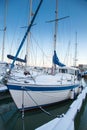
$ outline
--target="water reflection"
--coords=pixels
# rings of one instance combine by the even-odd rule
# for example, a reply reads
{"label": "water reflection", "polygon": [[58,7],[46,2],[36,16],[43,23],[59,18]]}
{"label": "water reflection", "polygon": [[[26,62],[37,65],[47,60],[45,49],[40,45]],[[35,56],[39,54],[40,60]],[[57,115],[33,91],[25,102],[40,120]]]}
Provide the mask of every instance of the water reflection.
{"label": "water reflection", "polygon": [[[80,111],[77,115],[75,119],[75,129],[78,130],[87,130],[87,98],[86,98],[83,103],[82,107]],[[86,87],[87,85],[87,80],[83,80],[83,83]]]}
{"label": "water reflection", "polygon": [[6,125],[7,123],[11,118],[17,109],[15,106],[16,109],[14,109],[14,104],[12,100],[10,99],[8,100],[6,100],[0,101],[0,130],[6,130]]}
{"label": "water reflection", "polygon": [[[44,109],[52,114],[51,115],[51,116],[48,115],[40,110],[41,109],[32,110],[25,112],[24,125],[25,123],[25,130],[33,130],[38,127],[48,122],[56,117],[56,116],[66,112],[68,110],[69,106],[71,103],[71,101],[64,101],[66,102],[59,103],[55,105],[49,107],[45,107]],[[22,113],[18,111],[13,101],[11,100],[13,99],[8,99],[6,100],[2,101],[4,102],[0,101],[0,130],[13,130],[11,129],[15,130],[15,129],[19,130],[23,130],[23,121],[21,117],[22,117]]]}
{"label": "water reflection", "polygon": [[83,105],[80,112],[78,113],[75,119],[75,126],[76,130],[87,130],[87,98],[83,103]]}

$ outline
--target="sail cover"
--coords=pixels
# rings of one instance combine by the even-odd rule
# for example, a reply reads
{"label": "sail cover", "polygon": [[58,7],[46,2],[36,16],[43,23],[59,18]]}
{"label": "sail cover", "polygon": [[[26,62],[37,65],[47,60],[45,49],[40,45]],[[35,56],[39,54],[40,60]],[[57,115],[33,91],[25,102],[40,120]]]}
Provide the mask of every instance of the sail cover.
{"label": "sail cover", "polygon": [[[17,58],[16,61],[22,62],[26,63],[26,57],[25,55],[25,59]],[[8,58],[14,60],[15,56],[9,55],[7,55]]]}
{"label": "sail cover", "polygon": [[53,63],[56,64],[61,67],[66,66],[64,64],[60,62],[57,56],[56,51],[54,51],[53,59]]}

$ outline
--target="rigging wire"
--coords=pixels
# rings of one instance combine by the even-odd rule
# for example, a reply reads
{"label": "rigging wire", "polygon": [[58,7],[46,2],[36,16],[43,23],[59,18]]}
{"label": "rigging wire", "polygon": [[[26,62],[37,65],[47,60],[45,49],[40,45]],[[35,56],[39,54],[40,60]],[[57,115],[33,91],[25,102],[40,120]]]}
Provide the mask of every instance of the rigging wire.
{"label": "rigging wire", "polygon": [[[37,106],[39,109],[40,107],[40,110],[47,114],[51,116],[51,113],[50,113],[44,109],[39,105],[38,104],[30,94],[26,91],[26,92],[28,95]],[[25,87],[24,89],[26,90]]]}
{"label": "rigging wire", "polygon": [[[9,52],[10,54],[15,53],[14,51],[16,51],[12,49],[13,48],[14,40],[15,40],[15,35],[16,37],[20,37],[21,34],[21,31],[20,32],[18,31],[18,28],[19,28],[18,26],[19,26],[19,23],[21,23],[22,24],[23,22],[25,22],[26,17],[28,16],[26,15],[26,17],[23,17],[21,21],[19,19],[21,19],[21,15],[20,15],[17,17],[17,22],[15,22],[17,24],[15,25],[15,29],[13,34],[13,37],[11,41],[10,51]],[[25,5],[25,3],[24,3],[24,6],[26,6],[25,10],[24,10],[24,14],[27,14],[28,6],[29,4],[28,3],[29,3],[29,0],[27,0],[27,2],[26,5]],[[16,42],[17,42],[17,45],[19,45],[19,38],[17,40]],[[16,49],[17,49],[17,46],[16,46]],[[22,6],[19,7],[21,8]],[[18,34],[17,32],[19,32]],[[20,4],[21,5],[21,4]],[[25,15],[24,16],[25,16]]]}
{"label": "rigging wire", "polygon": [[[55,115],[49,112],[43,108],[42,107],[42,106],[38,104],[35,100],[30,94],[25,87],[23,87],[23,91],[25,91],[32,100],[41,111],[50,116],[57,117],[59,118],[62,117],[63,113],[62,115]],[[29,89],[28,88],[28,90],[29,90]]]}
{"label": "rigging wire", "polygon": [[38,42],[35,38],[33,34],[31,32],[31,35],[36,44],[42,52],[49,62],[51,61],[49,60],[48,57],[40,46]]}

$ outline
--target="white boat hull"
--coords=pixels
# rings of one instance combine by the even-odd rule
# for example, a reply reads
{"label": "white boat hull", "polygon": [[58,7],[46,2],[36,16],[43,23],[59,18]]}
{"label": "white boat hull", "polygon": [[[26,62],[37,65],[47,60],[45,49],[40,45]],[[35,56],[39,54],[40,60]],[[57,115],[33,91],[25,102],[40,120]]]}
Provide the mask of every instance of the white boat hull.
{"label": "white boat hull", "polygon": [[[7,85],[10,91],[12,97],[15,103],[18,108],[18,109],[22,109],[22,104],[24,104],[24,109],[30,109],[38,107],[37,108],[40,106],[43,106],[58,102],[68,99],[70,99],[71,94],[71,90],[74,90],[76,94],[77,92],[78,94],[79,84],[75,85],[68,86],[70,85],[63,87],[65,86],[51,86],[51,87],[49,86],[47,90],[46,88],[48,87],[46,86],[47,87],[41,86],[43,87],[39,86],[40,87],[35,86],[29,87],[31,86],[25,86],[19,87],[21,86],[16,86],[16,89],[14,84],[13,86],[12,84],[12,86],[8,84],[9,85]],[[39,89],[44,88],[41,90]],[[54,88],[56,89],[53,89]]]}

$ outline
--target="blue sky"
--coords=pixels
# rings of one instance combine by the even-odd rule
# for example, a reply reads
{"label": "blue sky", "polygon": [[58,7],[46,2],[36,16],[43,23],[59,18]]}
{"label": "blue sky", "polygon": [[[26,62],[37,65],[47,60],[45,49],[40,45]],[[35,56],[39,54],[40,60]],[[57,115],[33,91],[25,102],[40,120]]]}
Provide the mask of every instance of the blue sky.
{"label": "blue sky", "polygon": [[[57,46],[57,48],[56,48],[59,59],[63,62],[68,65],[73,65],[73,61],[75,49],[75,35],[77,31],[77,60],[78,58],[77,64],[87,64],[87,55],[86,57],[87,49],[87,14],[87,0],[58,0],[58,17],[60,18],[66,16],[71,16],[68,18],[58,22]],[[45,66],[50,65],[52,61],[51,59],[53,52],[53,44],[54,36],[53,38],[54,32],[54,23],[49,23],[48,25],[45,21],[51,20],[55,19],[55,0],[43,0],[43,3],[35,20],[36,25],[32,27],[31,32],[31,40],[29,50],[30,53],[29,64],[34,64],[42,65],[44,64]],[[29,10],[29,0],[7,0],[7,10],[6,25],[7,27],[5,41],[5,60],[7,60],[6,55],[9,53],[15,55],[15,54],[20,43],[23,37],[26,30],[26,28],[19,28],[28,24]],[[0,30],[4,28],[4,8],[5,0],[0,0]],[[39,1],[40,0],[33,0],[33,7],[32,12],[34,13]],[[19,55],[20,56],[24,58],[26,45],[26,41]],[[2,48],[3,35],[3,31],[0,31],[0,48]],[[1,56],[1,50],[0,52],[0,58]],[[68,58],[67,54],[69,54]],[[70,47],[69,45],[70,42]]]}

